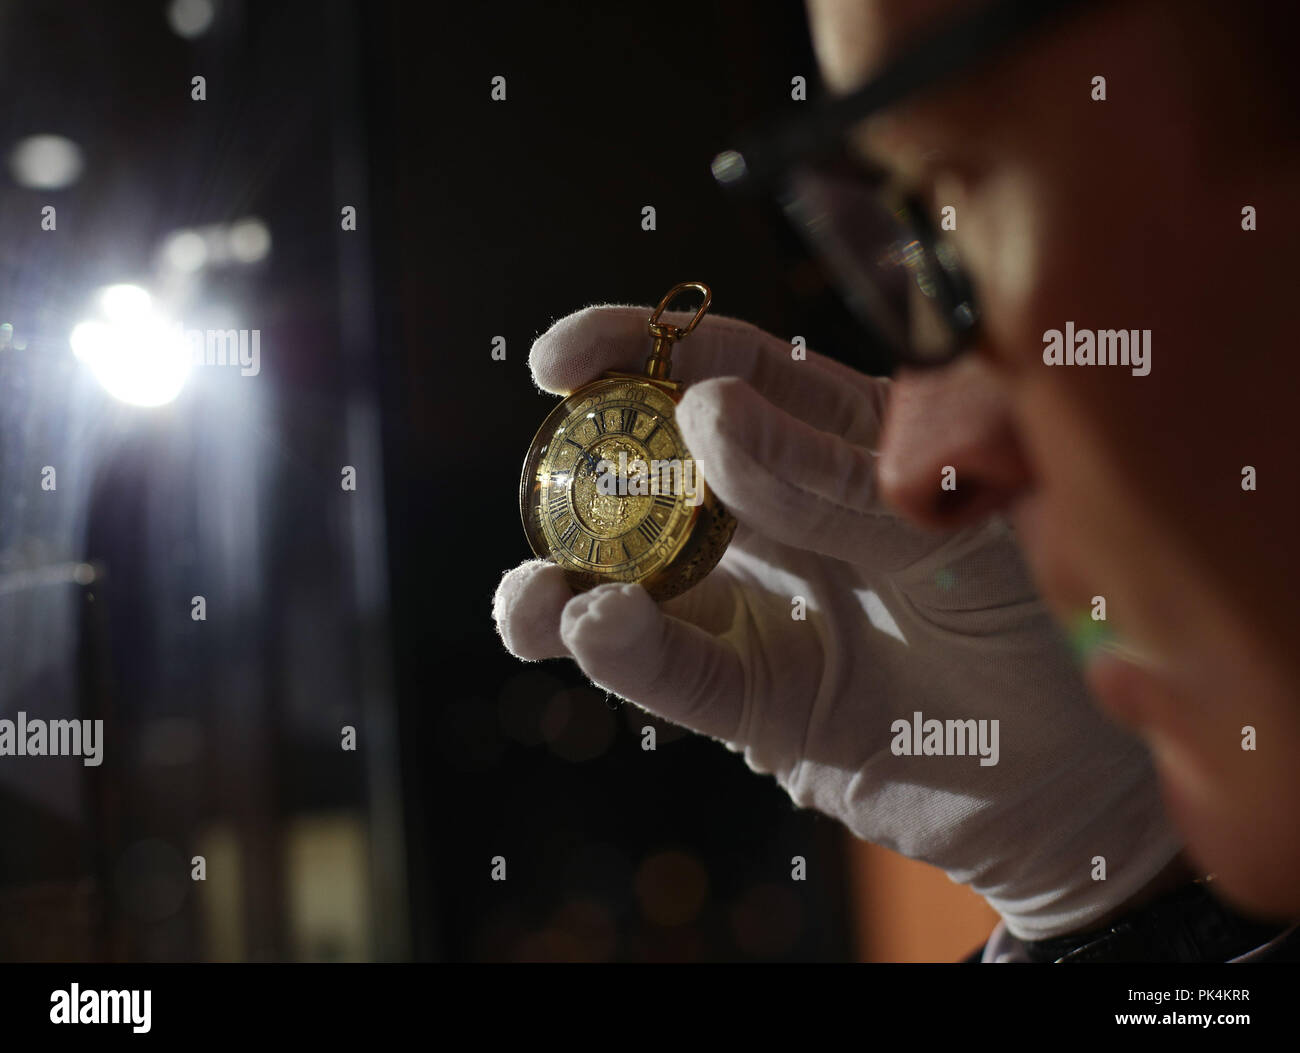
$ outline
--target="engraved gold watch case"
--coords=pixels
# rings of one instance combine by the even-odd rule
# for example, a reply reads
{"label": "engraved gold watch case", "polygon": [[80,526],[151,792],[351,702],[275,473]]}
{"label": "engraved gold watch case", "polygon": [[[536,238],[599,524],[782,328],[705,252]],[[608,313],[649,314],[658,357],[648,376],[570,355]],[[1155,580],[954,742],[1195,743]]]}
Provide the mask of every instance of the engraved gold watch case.
{"label": "engraved gold watch case", "polygon": [[[643,373],[610,371],[564,398],[544,420],[526,456],[520,482],[520,509],[525,532],[534,553],[561,566],[571,587],[580,592],[606,582],[640,583],[657,601],[685,592],[716,567],[735,531],[737,523],[708,488],[682,438],[675,421],[675,407],[682,394],[682,384],[670,379],[672,346],[695,328],[711,304],[711,289],[699,282],[685,282],[672,287],[649,317],[646,328],[654,343]],[[704,299],[688,326],[677,327],[658,321],[677,294],[691,289],[702,292]]]}

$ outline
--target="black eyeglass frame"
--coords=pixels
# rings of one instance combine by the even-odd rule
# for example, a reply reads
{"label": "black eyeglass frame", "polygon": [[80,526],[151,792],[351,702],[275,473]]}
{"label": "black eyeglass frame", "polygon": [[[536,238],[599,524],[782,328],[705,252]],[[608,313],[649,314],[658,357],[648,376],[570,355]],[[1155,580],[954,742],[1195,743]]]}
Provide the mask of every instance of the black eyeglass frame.
{"label": "black eyeglass frame", "polygon": [[[859,166],[864,179],[880,181],[881,173],[873,172],[844,149],[846,133],[857,123],[990,58],[1011,42],[1085,4],[1085,0],[996,0],[922,38],[889,63],[882,72],[855,91],[815,105],[807,115],[788,116],[756,134],[742,138],[739,148],[721,153],[713,160],[713,177],[728,190],[777,198],[789,219],[799,227],[805,222],[792,207],[791,181],[795,169],[813,159],[839,155],[840,160]],[[946,365],[974,345],[981,319],[969,275],[942,248],[926,211],[913,200],[903,199],[888,203],[899,224],[913,235],[922,250],[926,277],[932,284],[934,302],[948,329],[950,338],[946,354],[922,357],[881,337],[880,325],[865,314],[852,289],[841,290],[850,308],[881,346],[888,349],[895,363],[921,367]]]}

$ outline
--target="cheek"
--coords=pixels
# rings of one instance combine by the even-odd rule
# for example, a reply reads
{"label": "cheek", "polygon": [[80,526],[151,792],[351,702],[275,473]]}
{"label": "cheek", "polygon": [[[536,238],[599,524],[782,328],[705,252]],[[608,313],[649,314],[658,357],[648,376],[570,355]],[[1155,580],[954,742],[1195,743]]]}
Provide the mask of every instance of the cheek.
{"label": "cheek", "polygon": [[[1176,471],[1151,459],[1153,452],[1139,436],[1128,440],[1114,418],[1117,407],[1125,407],[1106,375],[1040,367],[1015,385],[1015,410],[1022,440],[1036,477],[1037,524],[1030,557],[1047,600],[1070,628],[1098,597],[1104,597],[1107,625],[1124,641],[1186,678],[1197,698],[1221,706],[1242,698],[1244,677],[1275,664],[1256,652],[1247,623],[1236,621],[1226,612],[1204,562],[1185,536],[1197,518],[1209,514],[1202,501],[1190,498],[1204,490],[1204,480],[1182,480],[1190,499],[1163,508],[1156,493]],[[1141,421],[1147,415],[1129,409]]]}
{"label": "cheek", "polygon": [[1096,595],[1106,598],[1107,617],[1116,629],[1148,646],[1178,642],[1150,636],[1154,626],[1178,627],[1177,603],[1184,571],[1166,546],[1152,542],[1166,533],[1151,517],[1140,487],[1133,487],[1110,451],[1103,408],[1067,381],[1056,382],[1041,370],[1017,385],[1017,415],[1037,478],[1038,542],[1069,595],[1060,597],[1072,610],[1090,604]]}
{"label": "cheek", "polygon": [[[1127,213],[1111,176],[1081,161],[1072,168],[1061,163],[1062,152],[1019,168],[1009,160],[993,175],[967,188],[957,247],[970,265],[983,310],[988,343],[1011,388],[1022,439],[1037,480],[1039,552],[1029,552],[1049,602],[1067,615],[1103,595],[1116,628],[1166,658],[1208,665],[1223,633],[1225,592],[1237,586],[1223,583],[1228,558],[1241,563],[1260,551],[1259,539],[1249,539],[1249,518],[1221,515],[1225,502],[1209,503],[1207,479],[1219,480],[1226,495],[1240,472],[1231,459],[1243,456],[1222,440],[1215,403],[1221,375],[1195,357],[1206,316],[1185,311],[1185,292],[1170,270],[1169,246],[1186,256],[1174,237],[1120,238]],[[1068,321],[1080,328],[1150,329],[1150,375],[1136,376],[1124,366],[1050,366],[1043,363],[1044,332],[1064,329]],[[1205,673],[1222,682],[1232,671],[1222,667]],[[1160,208],[1181,208],[1172,197]]]}
{"label": "cheek", "polygon": [[1036,482],[1033,541],[1028,554],[1046,598],[1061,618],[1071,618],[1100,594],[1112,610],[1132,606],[1118,598],[1127,583],[1145,576],[1125,558],[1125,548],[1146,549],[1146,544],[1132,542],[1153,526],[1140,520],[1141,503],[1124,499],[1105,433],[1108,420],[1106,392],[1092,386],[1095,378],[1054,371],[1042,363],[1042,333],[1078,316],[1080,300],[1095,283],[1095,270],[1071,268],[1072,254],[1060,252],[1060,224],[1051,222],[1052,200],[1037,193],[1041,178],[1006,166],[997,177],[967,189],[964,195],[965,237],[957,246],[969,263],[983,310],[987,339],[1011,389],[1017,425]]}

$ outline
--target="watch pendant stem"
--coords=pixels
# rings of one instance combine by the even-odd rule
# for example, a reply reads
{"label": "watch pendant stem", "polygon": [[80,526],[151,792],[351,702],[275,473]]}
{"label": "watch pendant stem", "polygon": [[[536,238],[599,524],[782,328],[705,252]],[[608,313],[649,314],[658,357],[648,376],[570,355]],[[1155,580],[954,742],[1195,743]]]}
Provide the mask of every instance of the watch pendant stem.
{"label": "watch pendant stem", "polygon": [[[648,332],[655,340],[651,353],[646,362],[645,373],[651,379],[669,379],[671,368],[671,355],[674,342],[688,335],[697,325],[711,304],[711,291],[707,285],[697,282],[684,282],[676,285],[665,295],[647,321]],[[688,289],[694,289],[703,294],[703,301],[691,321],[684,328],[657,321],[677,294]]]}

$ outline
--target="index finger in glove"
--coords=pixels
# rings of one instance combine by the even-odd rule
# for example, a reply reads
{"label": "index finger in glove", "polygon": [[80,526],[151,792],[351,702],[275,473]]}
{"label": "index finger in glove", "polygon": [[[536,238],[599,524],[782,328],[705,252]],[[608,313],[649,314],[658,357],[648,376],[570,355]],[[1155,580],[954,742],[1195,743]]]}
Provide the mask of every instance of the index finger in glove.
{"label": "index finger in glove", "polygon": [[[689,382],[716,376],[739,376],[774,404],[806,423],[862,445],[874,445],[878,434],[887,390],[887,382],[860,373],[808,350],[804,361],[791,358],[791,344],[741,319],[710,314],[673,349],[673,379]],[[535,382],[544,390],[566,395],[607,370],[641,371],[652,345],[645,326],[650,307],[599,306],[582,309],[559,320],[535,342],[528,358]],[[671,324],[685,326],[693,313],[674,311],[661,316]]]}
{"label": "index finger in glove", "polygon": [[869,450],[794,418],[738,378],[719,378],[701,382],[685,394],[676,415],[684,438],[712,490],[742,523],[747,523],[766,536],[799,549],[816,552],[856,564],[871,563],[879,569],[898,569],[937,547],[936,537],[906,528],[879,500],[874,456]]}

